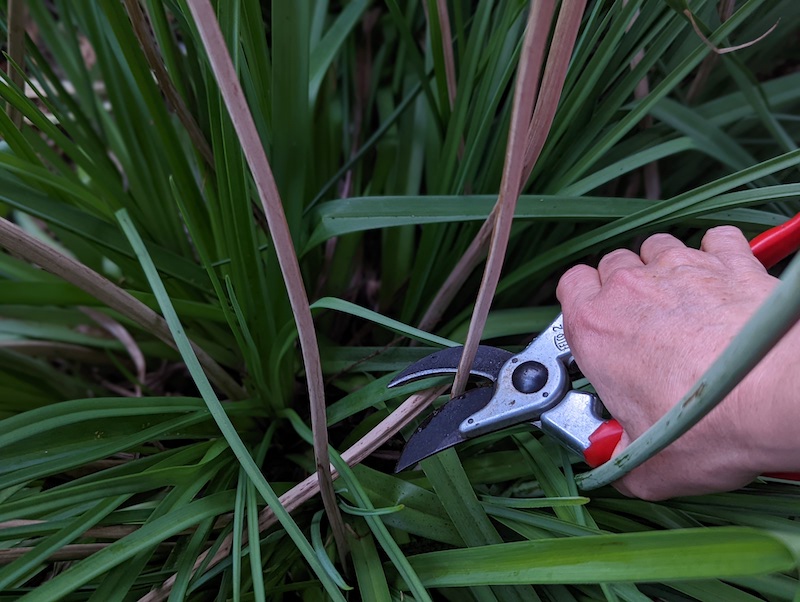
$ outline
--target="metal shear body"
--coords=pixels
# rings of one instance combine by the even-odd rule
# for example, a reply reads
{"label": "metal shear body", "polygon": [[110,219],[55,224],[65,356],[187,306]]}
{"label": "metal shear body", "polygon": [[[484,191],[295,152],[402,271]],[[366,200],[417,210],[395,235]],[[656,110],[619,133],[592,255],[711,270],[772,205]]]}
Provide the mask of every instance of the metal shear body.
{"label": "metal shear body", "polygon": [[[602,419],[603,407],[596,395],[572,389],[570,370],[572,354],[563,332],[563,319],[560,315],[520,353],[514,354],[490,346],[480,346],[470,374],[491,380],[492,386],[473,389],[453,399],[431,415],[410,438],[395,469],[400,471],[431,455],[471,438],[521,423],[531,423],[570,449],[580,454],[593,467],[607,461],[623,432],[617,421]],[[456,373],[463,347],[456,347],[429,355],[408,367],[389,383],[390,388],[431,376]]]}

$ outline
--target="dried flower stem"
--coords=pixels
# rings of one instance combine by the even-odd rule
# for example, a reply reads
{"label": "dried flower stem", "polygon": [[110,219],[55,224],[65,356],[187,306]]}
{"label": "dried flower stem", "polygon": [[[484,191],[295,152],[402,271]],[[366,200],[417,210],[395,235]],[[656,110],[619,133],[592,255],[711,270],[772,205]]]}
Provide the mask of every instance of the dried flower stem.
{"label": "dried flower stem", "polygon": [[210,168],[214,170],[214,161],[212,151],[201,129],[186,105],[183,98],[178,92],[167,70],[156,43],[151,34],[148,22],[138,0],[123,0],[131,22],[133,31],[139,42],[149,66],[152,70],[161,90],[170,106],[186,130],[193,144]]}
{"label": "dried flower stem", "polygon": [[188,4],[207,52],[212,69],[252,174],[267,221],[295,320],[306,372],[311,411],[311,422],[314,441],[314,452],[323,503],[334,534],[341,559],[346,557],[347,546],[343,520],[336,501],[330,470],[323,377],[317,339],[308,299],[280,195],[251,113],[245,98],[213,8],[208,0],[192,0]]}
{"label": "dried flower stem", "polygon": [[[0,245],[12,253],[73,284],[96,298],[109,307],[137,323],[144,331],[150,332],[172,348],[177,347],[165,319],[127,292],[83,264],[61,253],[33,237],[17,226],[4,218],[0,218]],[[201,364],[211,380],[228,398],[236,400],[245,398],[245,394],[240,385],[207,353],[195,344],[191,344]]]}
{"label": "dried flower stem", "polygon": [[522,186],[529,132],[547,36],[539,36],[541,30],[549,29],[554,4],[553,0],[532,2],[529,14],[514,93],[513,105],[502,180],[498,200],[487,222],[493,221],[489,253],[481,284],[452,391],[453,396],[460,395],[464,390],[499,279],[509,238],[516,205]]}

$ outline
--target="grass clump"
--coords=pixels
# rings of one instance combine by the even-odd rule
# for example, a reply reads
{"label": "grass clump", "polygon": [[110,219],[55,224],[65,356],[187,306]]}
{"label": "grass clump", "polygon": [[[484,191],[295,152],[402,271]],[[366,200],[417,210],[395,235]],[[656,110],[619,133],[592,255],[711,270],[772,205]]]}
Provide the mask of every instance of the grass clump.
{"label": "grass clump", "polygon": [[[391,375],[438,346],[485,340],[513,349],[521,345],[558,312],[553,291],[559,274],[572,263],[665,229],[692,243],[709,226],[731,222],[752,236],[798,211],[799,89],[796,2],[582,2],[404,1],[218,2],[166,0],[84,3],[0,2],[0,26],[8,40],[0,125],[0,450],[0,600],[279,600],[646,600],[791,600],[796,596],[798,486],[767,479],[735,493],[653,503],[621,498],[609,487],[580,492],[573,477],[585,468],[554,444],[521,427],[479,439],[425,461],[421,470],[392,474],[405,427],[443,390],[422,390],[431,383],[386,390]],[[508,239],[487,252],[493,226]],[[315,476],[331,461],[333,484]],[[720,56],[708,47],[745,46]]]}

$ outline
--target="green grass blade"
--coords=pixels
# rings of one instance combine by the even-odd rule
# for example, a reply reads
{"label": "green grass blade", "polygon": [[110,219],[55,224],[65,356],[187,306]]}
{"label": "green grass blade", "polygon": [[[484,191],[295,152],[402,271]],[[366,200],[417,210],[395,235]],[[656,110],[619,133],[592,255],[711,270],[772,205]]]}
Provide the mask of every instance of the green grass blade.
{"label": "green grass blade", "polygon": [[0,589],[8,589],[13,583],[32,571],[45,561],[54,552],[83,535],[86,531],[119,507],[130,496],[124,495],[109,498],[100,502],[59,531],[43,540],[24,556],[0,569]]}
{"label": "green grass blade", "polygon": [[437,587],[461,587],[478,584],[551,583],[604,583],[625,581],[636,582],[713,578],[724,576],[734,577],[789,571],[797,565],[789,547],[772,535],[747,528],[721,528],[713,530],[700,529],[542,540],[431,553],[412,557],[410,561],[426,585]]}
{"label": "green grass blade", "polygon": [[264,582],[264,572],[260,547],[260,534],[258,531],[258,507],[257,503],[256,490],[251,481],[246,481],[247,509],[247,520],[249,540],[249,552],[250,567],[253,585],[253,591],[255,602],[263,602],[265,599]]}
{"label": "green grass blade", "polygon": [[113,567],[118,566],[142,551],[149,549],[168,538],[176,535],[182,531],[195,525],[205,519],[219,515],[232,507],[235,498],[231,492],[226,492],[209,496],[201,500],[189,503],[144,526],[129,536],[112,544],[54,578],[41,585],[19,600],[27,602],[49,602],[76,590]]}
{"label": "green grass blade", "polygon": [[353,563],[362,599],[377,602],[390,602],[392,599],[378,552],[372,537],[363,521],[359,521],[350,526],[352,530],[348,532],[348,540],[353,559]]}
{"label": "green grass blade", "polygon": [[[410,566],[405,556],[378,516],[365,514],[364,518],[381,546],[392,562],[415,597],[422,601],[431,601],[430,596]],[[335,450],[331,449],[331,461],[339,474],[345,482],[349,491],[359,506],[367,510],[374,510],[375,508],[350,467]],[[287,410],[286,415],[299,435],[309,444],[312,440],[310,431],[295,412]]]}
{"label": "green grass blade", "polygon": [[328,309],[343,312],[371,321],[397,333],[422,342],[445,347],[458,346],[455,342],[425,332],[379,314],[350,302],[341,299],[329,298],[324,298],[318,300],[311,305],[311,310]]}
{"label": "green grass blade", "polygon": [[320,41],[316,44],[310,54],[309,77],[309,102],[312,107],[315,103],[323,79],[344,41],[355,27],[369,4],[369,0],[354,0],[346,5]]}
{"label": "green grass blade", "polygon": [[269,505],[282,525],[303,554],[309,564],[320,579],[329,595],[335,600],[344,600],[336,585],[329,578],[323,567],[319,564],[313,549],[296,524],[280,503],[276,494],[264,477],[227,416],[196,358],[164,287],[144,246],[129,217],[123,210],[117,214],[121,225],[144,269],[154,293],[157,297],[182,356],[199,389],[208,408],[223,435],[259,493]]}

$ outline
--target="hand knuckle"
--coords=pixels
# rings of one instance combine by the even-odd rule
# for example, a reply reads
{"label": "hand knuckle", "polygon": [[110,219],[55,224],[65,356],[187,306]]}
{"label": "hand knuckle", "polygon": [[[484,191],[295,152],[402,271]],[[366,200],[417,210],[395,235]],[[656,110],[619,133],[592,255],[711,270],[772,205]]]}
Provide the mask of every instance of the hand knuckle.
{"label": "hand knuckle", "polygon": [[605,283],[611,287],[631,289],[636,288],[639,284],[641,280],[641,269],[626,267],[621,267],[613,270],[608,276]]}
{"label": "hand knuckle", "polygon": [[657,233],[650,236],[643,242],[641,246],[642,251],[648,250],[647,249],[652,246],[657,246],[663,241],[670,240],[674,237],[666,233]]}
{"label": "hand knuckle", "polygon": [[691,249],[680,247],[670,247],[659,252],[657,259],[664,264],[672,266],[684,265],[691,263],[694,254]]}
{"label": "hand knuckle", "polygon": [[613,263],[618,257],[626,255],[629,251],[625,249],[617,249],[608,253],[602,257],[598,264],[598,270],[603,270],[609,263]]}
{"label": "hand knuckle", "polygon": [[734,226],[730,225],[720,225],[712,228],[707,231],[706,236],[719,237],[739,236],[743,236],[743,235],[740,229]]}
{"label": "hand knuckle", "polygon": [[759,274],[765,274],[767,271],[755,256],[742,253],[726,253],[721,258],[730,266],[738,270],[753,270]]}
{"label": "hand knuckle", "polygon": [[560,278],[556,288],[556,294],[559,300],[563,301],[569,294],[569,291],[573,289],[573,285],[579,278],[577,268],[580,266],[575,266],[564,273]]}
{"label": "hand knuckle", "polygon": [[562,276],[561,279],[562,282],[569,282],[576,279],[580,277],[580,274],[584,271],[585,265],[575,265],[567,270]]}

